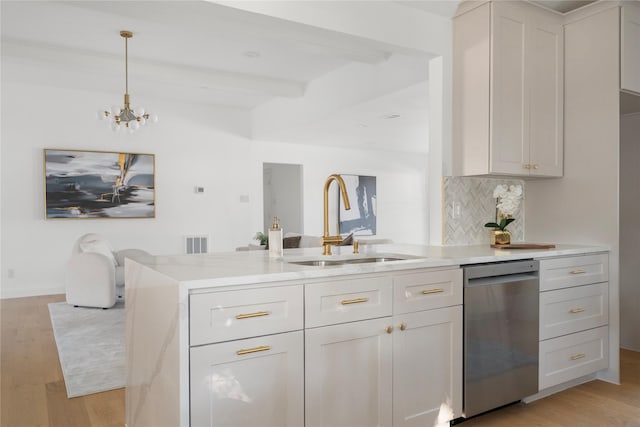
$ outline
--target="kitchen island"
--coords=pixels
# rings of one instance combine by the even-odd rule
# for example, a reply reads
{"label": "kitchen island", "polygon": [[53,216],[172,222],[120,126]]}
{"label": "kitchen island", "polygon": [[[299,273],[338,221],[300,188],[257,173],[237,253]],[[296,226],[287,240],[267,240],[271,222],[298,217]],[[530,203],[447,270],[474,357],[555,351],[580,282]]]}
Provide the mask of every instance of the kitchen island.
{"label": "kitchen island", "polygon": [[[366,245],[355,255],[348,246],[335,248],[334,256],[321,256],[319,248],[286,250],[283,258],[269,258],[265,251],[149,257],[126,261],[126,321],[127,363],[126,418],[128,427],[153,426],[248,425],[335,425],[341,421],[353,425],[448,425],[448,420],[461,416],[462,334],[462,265],[525,259],[561,261],[558,267],[551,265],[549,272],[584,270],[585,279],[605,270],[607,247],[559,245],[554,249],[530,250],[500,250],[484,246],[437,247],[408,245]],[[347,262],[329,266],[300,265],[318,259]],[[586,262],[587,268],[575,269],[575,261]],[[380,260],[361,264],[358,260],[367,258]]]}

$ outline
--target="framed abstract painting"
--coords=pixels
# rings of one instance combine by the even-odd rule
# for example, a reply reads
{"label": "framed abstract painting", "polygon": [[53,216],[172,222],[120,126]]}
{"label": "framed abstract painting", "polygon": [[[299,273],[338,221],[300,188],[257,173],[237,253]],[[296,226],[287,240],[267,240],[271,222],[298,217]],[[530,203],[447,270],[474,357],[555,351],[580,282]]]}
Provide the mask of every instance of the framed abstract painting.
{"label": "framed abstract painting", "polygon": [[351,207],[350,211],[345,209],[341,197],[339,197],[339,230],[340,234],[369,235],[376,235],[377,201],[376,176],[341,175],[345,183]]}
{"label": "framed abstract painting", "polygon": [[127,153],[116,152],[44,149],[45,205],[45,219],[84,218],[155,218],[155,156],[151,154]]}

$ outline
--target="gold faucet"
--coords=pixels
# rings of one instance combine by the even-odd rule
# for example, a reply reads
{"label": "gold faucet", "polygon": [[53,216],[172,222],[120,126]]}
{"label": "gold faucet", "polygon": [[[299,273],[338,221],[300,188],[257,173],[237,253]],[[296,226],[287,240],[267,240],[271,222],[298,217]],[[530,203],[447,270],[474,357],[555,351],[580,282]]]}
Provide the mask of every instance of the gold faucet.
{"label": "gold faucet", "polygon": [[330,236],[329,231],[329,211],[328,207],[329,197],[329,189],[331,182],[335,180],[338,183],[344,204],[345,210],[350,210],[350,204],[345,183],[341,176],[337,174],[332,174],[327,179],[324,186],[324,230],[322,239],[323,251],[323,255],[331,255],[331,245],[340,244],[343,240],[342,236],[339,235],[335,236]]}

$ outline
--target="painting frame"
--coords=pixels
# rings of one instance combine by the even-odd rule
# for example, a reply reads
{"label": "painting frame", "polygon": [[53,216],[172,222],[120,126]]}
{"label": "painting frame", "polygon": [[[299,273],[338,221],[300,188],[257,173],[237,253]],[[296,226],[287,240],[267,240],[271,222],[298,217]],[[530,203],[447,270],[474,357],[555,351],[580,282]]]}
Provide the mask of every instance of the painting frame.
{"label": "painting frame", "polygon": [[345,183],[351,207],[351,210],[346,210],[342,198],[338,191],[338,203],[339,207],[338,211],[339,233],[343,235],[352,233],[356,236],[375,236],[377,233],[377,176],[362,175],[340,174]]}
{"label": "painting frame", "polygon": [[43,148],[44,214],[45,220],[72,219],[148,219],[156,217],[156,177],[155,154],[114,151]]}

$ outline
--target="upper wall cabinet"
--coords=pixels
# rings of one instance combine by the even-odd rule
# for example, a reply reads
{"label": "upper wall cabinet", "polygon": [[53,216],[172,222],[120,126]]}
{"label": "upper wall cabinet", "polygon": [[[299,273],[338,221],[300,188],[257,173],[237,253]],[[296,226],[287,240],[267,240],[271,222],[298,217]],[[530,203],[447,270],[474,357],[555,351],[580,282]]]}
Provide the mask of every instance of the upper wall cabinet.
{"label": "upper wall cabinet", "polygon": [[453,171],[455,175],[494,175],[560,177],[563,173],[563,25],[561,16],[525,2],[488,2],[455,16],[453,23]]}
{"label": "upper wall cabinet", "polygon": [[621,89],[633,92],[640,94],[640,3],[635,3],[627,2],[623,4],[621,19]]}

